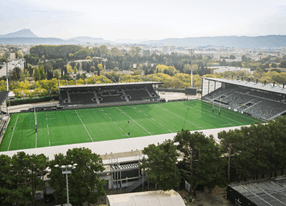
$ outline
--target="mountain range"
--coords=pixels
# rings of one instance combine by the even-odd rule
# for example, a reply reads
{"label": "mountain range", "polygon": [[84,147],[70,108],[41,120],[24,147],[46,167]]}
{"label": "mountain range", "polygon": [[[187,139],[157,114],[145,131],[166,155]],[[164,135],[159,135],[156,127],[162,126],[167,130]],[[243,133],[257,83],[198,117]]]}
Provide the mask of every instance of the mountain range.
{"label": "mountain range", "polygon": [[139,40],[121,39],[114,42],[100,38],[94,38],[86,36],[76,37],[64,40],[59,38],[45,38],[39,37],[33,33],[30,29],[23,29],[16,32],[3,35],[0,35],[0,43],[5,44],[51,44],[55,45],[68,44],[86,44],[88,41],[91,45],[96,43],[101,44],[107,43],[114,44],[126,43],[129,44],[133,44],[156,45],[169,45],[176,46],[199,47],[205,47],[209,46],[220,47],[227,47],[250,48],[273,48],[286,47],[286,35],[273,35],[252,37],[244,36],[230,36],[208,37],[201,37],[179,38],[170,38],[159,40]]}

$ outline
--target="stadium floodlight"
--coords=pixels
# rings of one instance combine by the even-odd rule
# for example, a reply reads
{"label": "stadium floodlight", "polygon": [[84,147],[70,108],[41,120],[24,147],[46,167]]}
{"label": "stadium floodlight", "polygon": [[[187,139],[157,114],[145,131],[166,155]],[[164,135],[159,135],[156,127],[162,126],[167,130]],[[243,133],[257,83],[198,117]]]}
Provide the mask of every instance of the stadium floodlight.
{"label": "stadium floodlight", "polygon": [[193,87],[193,75],[192,62],[192,55],[194,51],[194,49],[190,49],[191,57],[191,87]]}
{"label": "stadium floodlight", "polygon": [[[71,164],[69,165],[63,165],[60,167],[62,170],[62,174],[65,174],[66,176],[66,180],[67,196],[67,206],[70,206],[69,201],[69,196],[68,181],[68,174],[71,174],[71,170],[76,168],[77,164],[75,162],[72,166]],[[53,166],[57,168],[60,166],[58,165]]]}

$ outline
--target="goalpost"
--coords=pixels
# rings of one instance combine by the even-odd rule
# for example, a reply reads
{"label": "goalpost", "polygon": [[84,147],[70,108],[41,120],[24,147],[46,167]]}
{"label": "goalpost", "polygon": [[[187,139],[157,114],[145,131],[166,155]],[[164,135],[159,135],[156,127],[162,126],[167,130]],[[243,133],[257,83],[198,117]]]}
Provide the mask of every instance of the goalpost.
{"label": "goalpost", "polygon": [[221,100],[221,95],[220,97],[220,101],[218,106],[215,106],[214,103],[214,99],[213,102],[213,106],[212,113],[214,113],[214,109],[220,110],[219,111],[219,116],[221,113],[221,109],[220,111],[221,107],[221,102],[220,104]]}
{"label": "goalpost", "polygon": [[34,106],[34,111],[35,123],[35,127],[37,127],[37,121],[36,108]]}
{"label": "goalpost", "polygon": [[34,106],[34,110],[35,124],[35,148],[37,148],[37,118],[36,109]]}

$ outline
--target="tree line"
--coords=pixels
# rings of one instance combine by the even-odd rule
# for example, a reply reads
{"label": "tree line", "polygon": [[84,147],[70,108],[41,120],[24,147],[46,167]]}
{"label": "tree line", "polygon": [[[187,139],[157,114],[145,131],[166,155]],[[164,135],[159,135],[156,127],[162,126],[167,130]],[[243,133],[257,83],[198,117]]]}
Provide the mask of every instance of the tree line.
{"label": "tree line", "polygon": [[67,198],[66,183],[65,175],[62,175],[62,169],[54,167],[56,164],[60,165],[69,165],[74,163],[78,163],[69,176],[69,191],[70,203],[74,205],[82,205],[85,201],[95,204],[100,196],[105,195],[105,191],[102,187],[106,184],[105,180],[100,179],[96,173],[104,171],[104,167],[102,165],[102,160],[100,156],[90,151],[92,150],[85,148],[75,148],[67,151],[66,154],[57,154],[53,160],[49,160],[44,154],[34,155],[36,154],[30,155],[23,152],[19,152],[11,157],[6,155],[0,155],[0,205],[6,206],[17,205],[27,205],[28,201],[32,206],[36,205],[35,198],[36,191],[41,191],[46,187],[45,184],[44,176],[50,179],[49,184],[55,191],[56,203],[61,204],[66,203]]}
{"label": "tree line", "polygon": [[[241,129],[220,132],[218,136],[220,144],[217,143],[212,135],[206,136],[200,132],[196,132],[192,133],[187,130],[183,130],[177,133],[173,140],[168,140],[161,144],[155,145],[153,144],[143,149],[143,153],[149,157],[143,159],[142,169],[146,169],[147,180],[155,184],[159,189],[166,190],[172,189],[179,186],[182,176],[191,184],[191,190],[195,196],[195,191],[198,186],[206,186],[213,189],[216,185],[224,188],[231,180],[240,181],[244,181],[250,178],[253,180],[266,177],[276,176],[280,169],[282,175],[286,164],[286,140],[285,136],[286,132],[286,117],[279,117],[274,120],[270,120],[267,124],[256,122],[249,127],[241,127]],[[180,155],[182,160],[177,161]]]}

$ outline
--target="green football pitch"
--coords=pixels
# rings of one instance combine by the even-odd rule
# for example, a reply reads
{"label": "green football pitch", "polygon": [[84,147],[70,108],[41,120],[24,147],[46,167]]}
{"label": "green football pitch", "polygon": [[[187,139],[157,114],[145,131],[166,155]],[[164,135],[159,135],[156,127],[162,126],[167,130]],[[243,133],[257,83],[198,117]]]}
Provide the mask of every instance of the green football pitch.
{"label": "green football pitch", "polygon": [[[212,105],[198,100],[184,101],[161,103],[123,106],[81,109],[52,111],[45,111],[34,113],[13,113],[1,145],[0,151],[4,151],[44,147],[61,145],[109,140],[130,138],[178,132],[183,129],[192,131],[197,130],[247,125],[259,120],[250,117],[221,107],[221,115],[219,116],[217,108],[212,114]],[[37,120],[37,134],[35,131],[35,123]]]}

